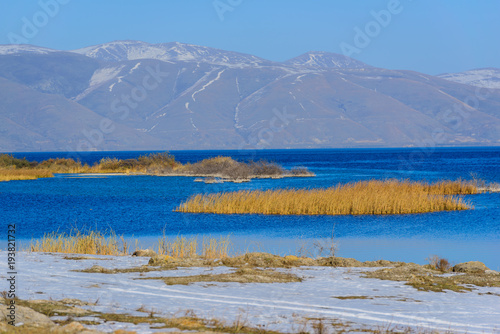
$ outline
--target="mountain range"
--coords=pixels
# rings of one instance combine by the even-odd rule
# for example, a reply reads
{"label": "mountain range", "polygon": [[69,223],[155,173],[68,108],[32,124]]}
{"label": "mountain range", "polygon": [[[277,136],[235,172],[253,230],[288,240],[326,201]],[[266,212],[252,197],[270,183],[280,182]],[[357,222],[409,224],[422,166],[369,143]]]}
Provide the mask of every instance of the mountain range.
{"label": "mountain range", "polygon": [[339,54],[324,52],[310,52],[283,62],[274,62],[251,55],[176,42],[153,44],[137,41],[117,41],[70,51],[63,51],[28,45],[0,45],[0,152],[118,150],[235,149],[353,147],[375,147],[500,145],[500,69],[491,68],[434,76],[407,70],[393,70],[378,68]]}

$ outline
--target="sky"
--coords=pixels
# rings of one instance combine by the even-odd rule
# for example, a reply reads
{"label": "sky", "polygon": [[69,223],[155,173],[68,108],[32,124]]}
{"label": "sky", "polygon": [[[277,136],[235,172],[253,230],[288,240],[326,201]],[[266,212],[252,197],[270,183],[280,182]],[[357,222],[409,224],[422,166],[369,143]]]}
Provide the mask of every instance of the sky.
{"label": "sky", "polygon": [[70,50],[117,40],[138,40],[151,43],[158,43],[175,41],[252,54],[272,61],[284,61],[309,51],[324,51],[345,54],[370,65],[384,68],[412,70],[434,75],[487,67],[500,67],[500,0],[469,1],[461,0],[380,0],[365,1],[343,0],[100,0],[48,0],[30,1],[0,0],[0,44],[24,43],[64,50]]}

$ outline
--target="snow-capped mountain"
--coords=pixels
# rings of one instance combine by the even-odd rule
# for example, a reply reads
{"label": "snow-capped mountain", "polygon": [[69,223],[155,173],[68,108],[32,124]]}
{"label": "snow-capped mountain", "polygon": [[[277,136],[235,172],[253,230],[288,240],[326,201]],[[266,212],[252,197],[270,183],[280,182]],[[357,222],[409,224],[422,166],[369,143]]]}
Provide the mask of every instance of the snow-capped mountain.
{"label": "snow-capped mountain", "polygon": [[438,75],[438,77],[455,82],[474,86],[488,88],[496,89],[500,89],[500,69],[496,68],[485,68],[483,69],[477,69],[456,73],[447,73]]}
{"label": "snow-capped mountain", "polygon": [[[65,151],[96,150],[205,149],[422,146],[434,140],[434,145],[500,145],[500,90],[495,90],[478,105],[468,105],[466,101],[475,94],[476,87],[412,71],[396,71],[373,67],[342,55],[324,52],[310,52],[284,62],[273,62],[251,55],[180,43],[151,44],[137,41],[119,41],[72,51],[61,51],[24,45],[0,46],[0,152],[61,150]],[[469,78],[495,80],[494,69],[471,71]],[[454,113],[469,116],[459,120]]]}
{"label": "snow-capped mountain", "polygon": [[325,52],[317,52],[309,52],[288,60],[284,63],[291,66],[296,66],[316,68],[365,68],[372,67],[362,62],[346,56],[340,54]]}
{"label": "snow-capped mountain", "polygon": [[30,45],[23,44],[21,45],[17,45],[7,44],[5,45],[0,45],[0,55],[19,54],[29,53],[32,54],[46,54],[54,52],[59,52],[59,51],[47,48]]}
{"label": "snow-capped mountain", "polygon": [[109,61],[116,61],[146,59],[154,59],[169,62],[175,62],[182,61],[206,63],[229,66],[257,66],[273,63],[267,60],[251,55],[212,48],[176,42],[153,44],[137,41],[116,41],[75,50],[73,52],[85,55],[89,57]]}

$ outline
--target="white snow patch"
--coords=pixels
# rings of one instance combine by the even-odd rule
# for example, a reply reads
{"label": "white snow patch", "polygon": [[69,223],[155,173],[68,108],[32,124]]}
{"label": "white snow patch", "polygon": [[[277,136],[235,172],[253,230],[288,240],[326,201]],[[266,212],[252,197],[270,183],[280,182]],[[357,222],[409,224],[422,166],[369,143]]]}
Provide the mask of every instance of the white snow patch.
{"label": "white snow patch", "polygon": [[0,45],[0,55],[21,54],[21,53],[42,54],[46,54],[55,52],[59,52],[57,50],[41,47],[29,45],[23,45],[25,44],[20,45],[16,44],[8,44],[4,45]]}
{"label": "white snow patch", "polygon": [[[89,81],[89,85],[87,89],[73,99],[77,101],[80,100],[97,88],[102,84],[107,82],[113,79],[120,73],[124,66],[120,66],[118,67],[107,67],[96,70]],[[112,91],[112,86],[110,86],[108,91]]]}
{"label": "white snow patch", "polygon": [[141,64],[141,62],[138,62],[134,67],[130,69],[129,74],[132,74]]}
{"label": "white snow patch", "polygon": [[488,88],[493,89],[500,89],[500,69],[490,68],[486,69],[479,69],[473,70],[457,73],[450,73],[439,75],[440,78],[458,83],[470,85],[478,87]]}
{"label": "white snow patch", "polygon": [[96,70],[91,77],[89,85],[90,87],[99,85],[107,81],[114,79],[120,72],[124,66],[119,66],[121,67],[108,67]]}
{"label": "white snow patch", "polygon": [[304,74],[297,76],[297,77],[294,82],[302,82],[301,78],[307,75],[308,74]]}
{"label": "white snow patch", "polygon": [[194,92],[191,96],[194,102],[195,100],[196,102],[195,95],[204,90],[214,82],[220,79],[221,75],[225,70],[225,69],[221,71],[220,71],[214,79],[210,81],[206,84],[200,89]]}
{"label": "white snow patch", "polygon": [[[105,260],[67,260],[63,258],[69,254],[51,254],[18,252],[17,258],[22,267],[23,283],[18,286],[18,294],[28,299],[49,299],[76,298],[83,301],[98,302],[97,306],[90,306],[94,311],[135,314],[140,307],[153,310],[160,316],[166,316],[190,309],[199,317],[216,318],[231,323],[240,317],[242,307],[249,326],[266,325],[266,329],[284,332],[298,332],[297,320],[314,317],[330,319],[340,319],[344,322],[352,322],[355,328],[377,328],[391,326],[409,326],[418,331],[425,329],[444,331],[475,333],[495,332],[500,326],[500,310],[498,304],[499,287],[474,287],[473,291],[461,293],[449,291],[442,293],[419,291],[401,282],[364,278],[361,272],[377,269],[369,268],[308,267],[277,270],[295,274],[302,278],[302,282],[293,283],[251,284],[229,283],[195,283],[188,285],[168,286],[161,280],[141,280],[137,278],[225,273],[235,269],[223,267],[205,268],[183,268],[153,272],[109,274],[73,272],[73,270],[88,268],[95,264],[108,268],[130,268],[147,264],[148,258],[124,256],[91,256]],[[367,299],[337,299],[346,296],[365,296]],[[0,262],[1,271],[8,272],[7,263]],[[0,252],[0,256],[6,256],[6,252]],[[120,324],[124,330],[128,324]]]}
{"label": "white snow patch", "polygon": [[194,123],[193,119],[194,118],[190,117],[190,122],[193,128],[198,131],[198,129]]}
{"label": "white snow patch", "polygon": [[236,84],[236,86],[239,96],[241,96],[239,85],[238,77],[235,78]]}

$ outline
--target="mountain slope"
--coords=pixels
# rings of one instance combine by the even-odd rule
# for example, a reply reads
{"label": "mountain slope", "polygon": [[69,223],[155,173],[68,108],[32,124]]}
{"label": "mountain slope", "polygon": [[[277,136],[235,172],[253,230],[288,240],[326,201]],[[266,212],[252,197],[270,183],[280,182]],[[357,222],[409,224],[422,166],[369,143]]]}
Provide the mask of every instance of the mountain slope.
{"label": "mountain slope", "polygon": [[[491,89],[487,98],[473,101],[477,87],[411,71],[397,71],[375,68],[344,56],[322,52],[311,52],[282,63],[272,62],[249,55],[177,43],[154,44],[126,41],[108,43],[71,52],[35,50],[37,47],[17,46],[5,47],[6,53],[0,56],[0,134],[0,151],[75,150],[79,147],[84,150],[169,149],[215,149],[412,146],[443,145],[500,145],[500,89]],[[101,123],[114,125],[114,131],[100,131]],[[88,147],[83,146],[93,138],[99,140]]]}
{"label": "mountain slope", "polygon": [[292,66],[310,67],[318,69],[321,68],[362,68],[367,68],[372,67],[364,63],[343,55],[333,53],[325,52],[309,52],[304,54],[286,61],[283,63]]}
{"label": "mountain slope", "polygon": [[169,62],[177,62],[181,61],[198,62],[229,66],[254,66],[266,64],[271,64],[271,62],[255,56],[240,53],[221,50],[207,47],[175,42],[158,44],[153,44],[135,41],[117,41],[76,50],[72,51],[92,58],[110,61],[117,61],[147,59],[154,59]]}
{"label": "mountain slope", "polygon": [[152,145],[160,145],[159,140],[133,130],[124,125],[115,122],[103,123],[103,117],[84,107],[59,95],[41,93],[22,85],[0,78],[0,117],[2,121],[0,127],[1,138],[0,145],[0,151],[4,152],[21,151],[60,151],[85,151],[98,149],[102,147],[119,150],[130,149],[144,149]]}
{"label": "mountain slope", "polygon": [[496,68],[486,68],[480,69],[471,70],[463,72],[455,73],[447,73],[439,75],[438,77],[455,82],[474,86],[495,89],[500,89],[500,69]]}

